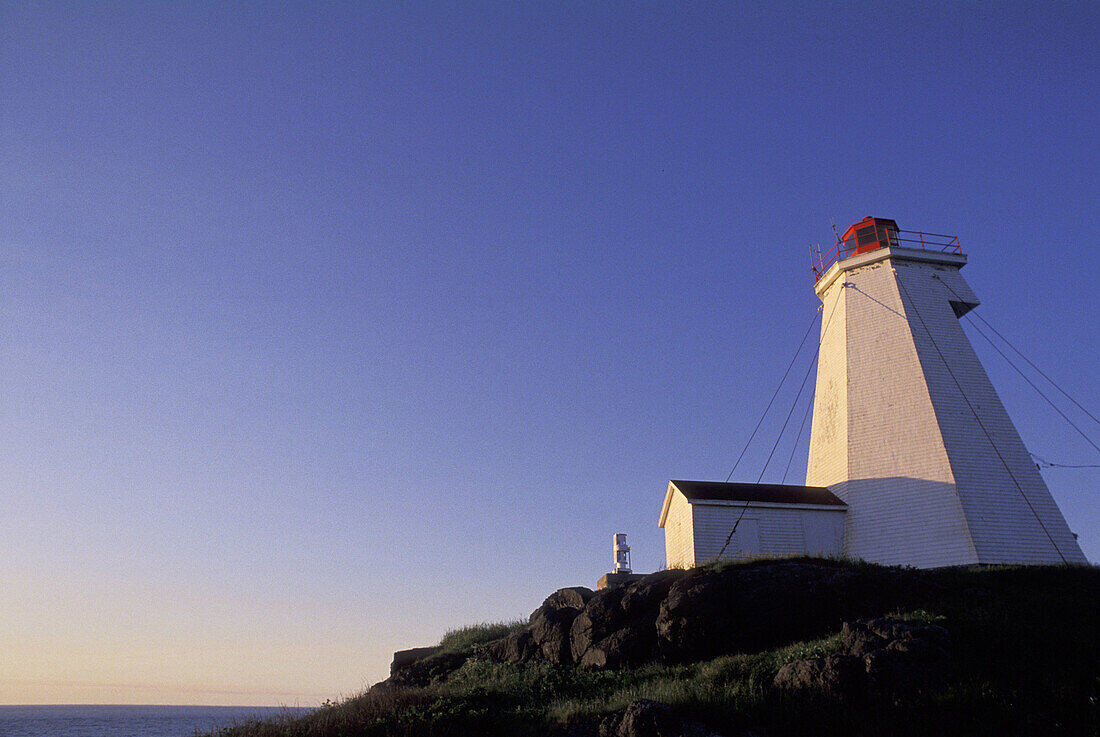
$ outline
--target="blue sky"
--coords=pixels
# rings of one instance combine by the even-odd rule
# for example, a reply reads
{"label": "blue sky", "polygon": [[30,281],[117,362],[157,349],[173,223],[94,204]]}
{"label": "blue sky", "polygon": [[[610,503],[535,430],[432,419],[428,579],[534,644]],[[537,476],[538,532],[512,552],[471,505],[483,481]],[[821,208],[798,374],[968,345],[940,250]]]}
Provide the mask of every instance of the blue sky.
{"label": "blue sky", "polygon": [[[668,478],[724,479],[816,310],[807,248],[868,214],[896,219],[903,228],[959,235],[982,315],[1096,415],[1100,384],[1097,110],[1100,13],[1094,3],[695,3],[0,4],[0,500],[1,640],[7,643],[0,702],[313,703],[383,678],[393,649],[433,642],[448,626],[525,616],[555,587],[593,582],[609,568],[611,533],[628,532],[639,571],[664,563],[657,513]],[[1098,455],[971,332],[994,381],[1031,451],[1059,464],[1100,464]],[[1100,560],[1097,470],[1048,469],[1044,476],[1090,560]],[[767,422],[736,477],[756,480],[782,417]],[[794,439],[785,437],[764,480],[779,481]],[[801,482],[806,457],[798,448],[790,481]]]}

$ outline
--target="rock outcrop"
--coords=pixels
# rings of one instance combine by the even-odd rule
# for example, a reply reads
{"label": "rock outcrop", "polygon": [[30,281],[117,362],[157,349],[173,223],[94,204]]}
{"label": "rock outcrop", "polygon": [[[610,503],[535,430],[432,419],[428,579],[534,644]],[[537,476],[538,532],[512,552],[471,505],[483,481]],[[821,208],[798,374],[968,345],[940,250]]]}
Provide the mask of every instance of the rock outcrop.
{"label": "rock outcrop", "polygon": [[[722,737],[701,723],[685,720],[679,717],[673,709],[662,703],[645,699],[632,701],[625,709],[607,716],[600,724],[598,730],[598,737]],[[743,737],[755,737],[750,734]]]}
{"label": "rock outcrop", "polygon": [[392,676],[402,669],[428,657],[435,655],[442,651],[442,647],[438,645],[434,646],[422,647],[408,649],[395,652],[390,667],[390,675]]}
{"label": "rock outcrop", "polygon": [[439,652],[403,666],[391,675],[389,679],[378,684],[387,687],[424,687],[435,681],[441,680],[463,665],[468,658],[468,654]]}
{"label": "rock outcrop", "polygon": [[530,626],[487,645],[484,651],[484,656],[488,659],[495,662],[529,662],[541,659],[541,648],[534,640]]}
{"label": "rock outcrop", "polygon": [[786,664],[778,672],[773,681],[775,687],[813,692],[830,698],[857,699],[872,695],[891,695],[920,688],[944,679],[951,671],[950,636],[944,628],[931,624],[909,622],[894,618],[879,618],[845,622],[842,629],[843,651],[822,658],[802,659]]}
{"label": "rock outcrop", "polygon": [[675,584],[662,604],[656,627],[662,650],[662,659],[668,662],[690,662],[729,653],[758,651],[798,640],[817,637],[837,629],[843,619],[881,611],[883,600],[898,591],[903,571],[885,581],[881,575],[810,561],[782,561],[769,564],[737,567],[711,574],[696,571]]}
{"label": "rock outcrop", "polygon": [[640,698],[628,705],[624,710],[610,715],[603,720],[599,727],[599,737],[680,737],[683,733],[683,724],[670,707],[661,703]]}
{"label": "rock outcrop", "polygon": [[815,560],[765,561],[720,569],[669,570],[651,574],[629,584],[596,592],[580,587],[557,590],[531,615],[528,628],[488,647],[484,654],[492,660],[518,662],[540,661],[597,668],[634,667],[655,662],[686,663],[737,652],[751,652],[835,632],[844,620],[872,614],[899,603],[911,576],[901,569],[858,569]]}
{"label": "rock outcrop", "polygon": [[678,570],[669,570],[650,575],[634,583],[621,587],[605,589],[596,594],[574,620],[570,633],[571,649],[574,660],[577,664],[588,667],[632,667],[659,660],[659,650],[656,623],[660,608],[670,589],[686,572]]}
{"label": "rock outcrop", "polygon": [[592,591],[584,587],[573,587],[561,589],[550,595],[539,608],[534,611],[529,619],[529,630],[534,644],[545,661],[560,664],[570,664],[574,662],[571,644],[571,628],[578,615],[595,597]]}
{"label": "rock outcrop", "polygon": [[[563,588],[553,593],[532,613],[525,628],[466,653],[440,653],[436,647],[397,652],[391,676],[382,686],[421,687],[445,678],[472,656],[498,662],[538,662],[594,668],[629,668],[654,663],[688,663],[740,652],[754,652],[842,630],[843,650],[823,658],[801,660],[785,665],[774,679],[776,687],[811,691],[841,699],[915,688],[939,676],[949,664],[950,639],[942,627],[887,618],[861,619],[867,615],[904,607],[915,587],[912,571],[876,567],[856,568],[823,560],[801,559],[757,562],[726,567],[662,571],[621,586],[595,592],[585,587]],[[653,706],[642,711],[659,722]]]}

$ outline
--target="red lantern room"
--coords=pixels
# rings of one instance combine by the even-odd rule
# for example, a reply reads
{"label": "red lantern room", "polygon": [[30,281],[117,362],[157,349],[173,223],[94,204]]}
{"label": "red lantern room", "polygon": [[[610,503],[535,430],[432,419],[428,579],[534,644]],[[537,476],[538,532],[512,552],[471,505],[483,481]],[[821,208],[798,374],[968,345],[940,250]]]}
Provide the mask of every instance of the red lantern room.
{"label": "red lantern room", "polygon": [[811,248],[811,258],[815,281],[820,280],[833,264],[853,256],[883,248],[901,248],[931,250],[961,254],[958,238],[953,236],[911,231],[900,231],[895,220],[868,216],[848,228],[838,242],[823,256],[819,249],[815,262]]}
{"label": "red lantern room", "polygon": [[867,216],[857,223],[850,226],[844,233],[842,237],[843,245],[841,250],[848,255],[858,254],[884,247],[899,246],[898,226],[894,220]]}

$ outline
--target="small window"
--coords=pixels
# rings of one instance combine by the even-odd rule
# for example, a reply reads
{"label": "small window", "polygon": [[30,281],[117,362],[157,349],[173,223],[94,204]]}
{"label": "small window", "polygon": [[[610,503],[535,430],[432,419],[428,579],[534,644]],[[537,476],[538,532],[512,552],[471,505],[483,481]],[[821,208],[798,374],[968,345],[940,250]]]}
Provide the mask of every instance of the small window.
{"label": "small window", "polygon": [[876,243],[878,241],[876,232],[874,226],[856,230],[857,240],[860,246]]}

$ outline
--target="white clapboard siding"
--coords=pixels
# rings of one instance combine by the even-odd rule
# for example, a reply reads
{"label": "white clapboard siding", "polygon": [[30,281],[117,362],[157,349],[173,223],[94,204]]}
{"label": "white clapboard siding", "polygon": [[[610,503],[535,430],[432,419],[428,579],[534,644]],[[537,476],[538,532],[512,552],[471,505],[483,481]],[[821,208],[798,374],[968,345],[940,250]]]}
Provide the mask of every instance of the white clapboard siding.
{"label": "white clapboard siding", "polygon": [[683,494],[672,490],[672,495],[663,525],[665,533],[666,557],[666,568],[692,568],[695,564],[693,533],[693,508]]}
{"label": "white clapboard siding", "polygon": [[1085,558],[1034,465],[959,324],[958,317],[979,303],[959,273],[965,257],[906,249],[881,249],[852,257],[833,266],[818,284],[824,316],[806,484],[827,486],[849,506],[843,546],[845,555],[877,562],[928,567],[962,564],[1085,562]]}
{"label": "white clapboard siding", "polygon": [[[841,539],[845,512],[843,507],[806,508],[810,505],[767,505],[751,502],[722,558],[762,555],[776,556],[810,554],[825,555],[839,555],[841,551]],[[717,557],[741,512],[744,504],[721,504],[696,502],[692,504],[694,536],[694,556],[697,565]]]}

